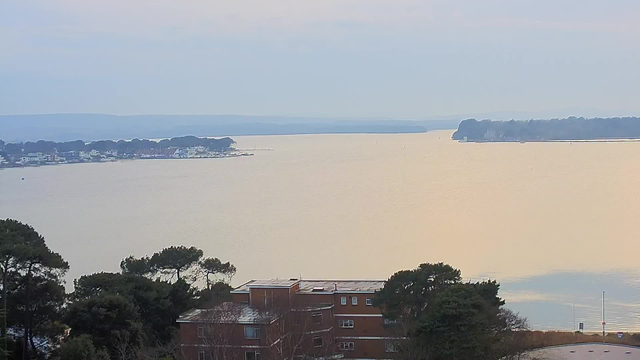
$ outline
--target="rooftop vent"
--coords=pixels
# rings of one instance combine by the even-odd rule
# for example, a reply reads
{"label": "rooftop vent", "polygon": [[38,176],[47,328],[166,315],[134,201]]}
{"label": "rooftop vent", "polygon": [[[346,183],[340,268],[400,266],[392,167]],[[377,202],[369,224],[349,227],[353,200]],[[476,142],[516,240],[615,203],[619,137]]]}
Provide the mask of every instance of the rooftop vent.
{"label": "rooftop vent", "polygon": [[324,288],[322,287],[313,287],[312,292],[323,292],[324,290]]}

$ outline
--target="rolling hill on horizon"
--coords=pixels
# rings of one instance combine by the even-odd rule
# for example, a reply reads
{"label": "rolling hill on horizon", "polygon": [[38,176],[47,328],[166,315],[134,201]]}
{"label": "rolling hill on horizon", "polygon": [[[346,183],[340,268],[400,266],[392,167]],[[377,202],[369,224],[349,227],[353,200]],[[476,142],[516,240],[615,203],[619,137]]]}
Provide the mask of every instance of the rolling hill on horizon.
{"label": "rolling hill on horizon", "polygon": [[459,120],[443,120],[417,121],[365,118],[333,118],[229,115],[122,115],[70,113],[64,114],[9,115],[0,116],[0,138],[8,142],[15,142],[45,140],[58,141],[70,141],[81,139],[86,141],[143,138],[163,138],[188,135],[202,136],[282,135],[299,134],[360,133],[414,133],[445,129],[455,129],[458,125]]}

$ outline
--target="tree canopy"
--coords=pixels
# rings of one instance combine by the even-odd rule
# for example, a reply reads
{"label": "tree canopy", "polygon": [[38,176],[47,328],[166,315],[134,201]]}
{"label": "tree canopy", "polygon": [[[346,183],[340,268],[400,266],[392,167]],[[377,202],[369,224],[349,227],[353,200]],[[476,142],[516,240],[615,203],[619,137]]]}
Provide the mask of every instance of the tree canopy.
{"label": "tree canopy", "polygon": [[379,306],[384,306],[385,312],[389,317],[396,319],[407,317],[413,319],[418,319],[438,292],[450,285],[457,283],[461,281],[461,275],[460,270],[454,268],[449,265],[442,263],[433,264],[425,263],[415,269],[399,271],[390,277],[383,289],[379,291],[374,299],[374,305]]}
{"label": "tree canopy", "polygon": [[203,256],[203,251],[192,246],[188,248],[184,246],[172,246],[154,254],[149,261],[151,268],[171,278],[175,277],[180,281],[182,275],[195,267]]}
{"label": "tree canopy", "polygon": [[134,275],[145,276],[151,276],[155,275],[155,269],[151,266],[149,257],[134,258],[134,256],[130,256],[121,261],[120,265],[122,272]]}
{"label": "tree canopy", "polygon": [[461,122],[457,130],[451,137],[455,140],[462,140],[466,137],[468,141],[534,141],[557,140],[575,140],[640,138],[640,118],[636,117],[594,118],[589,119],[573,117],[562,119],[517,121],[497,121],[468,119]]}
{"label": "tree canopy", "polygon": [[236,272],[236,267],[229,262],[222,263],[220,259],[216,258],[206,258],[199,263],[202,272],[205,278],[207,289],[211,289],[211,285],[214,283],[213,278],[220,276],[224,279],[229,279],[234,276]]}
{"label": "tree canopy", "polygon": [[[46,244],[44,238],[30,226],[15,220],[0,220],[0,269],[2,276],[2,334],[8,334],[9,327],[22,332],[21,346],[22,359],[28,359],[31,352],[38,351],[38,345],[35,340],[36,336],[52,339],[57,336],[55,322],[59,315],[63,303],[64,295],[62,290],[63,277],[69,267],[68,263],[57,253],[50,250]],[[0,358],[7,359],[9,336],[4,336],[0,350]]]}
{"label": "tree canopy", "polygon": [[381,308],[384,316],[400,325],[396,327],[399,337],[407,339],[398,343],[398,348],[402,353],[403,358],[427,360],[469,360],[473,359],[494,360],[502,359],[524,350],[514,345],[513,332],[526,328],[526,321],[515,314],[502,308],[504,301],[498,297],[499,285],[496,281],[462,283],[460,271],[444,263],[432,264],[426,263],[413,270],[399,271],[388,280],[383,289],[377,292],[373,304]]}
{"label": "tree canopy", "polygon": [[[204,252],[194,247],[176,246],[164,249],[149,257],[127,257],[120,264],[122,273],[97,273],[82,276],[74,281],[74,292],[66,295],[62,279],[69,266],[61,255],[49,249],[43,237],[31,227],[17,220],[0,220],[0,268],[2,279],[2,334],[6,334],[0,347],[0,360],[19,360],[47,358],[65,360],[69,359],[110,360],[125,353],[142,358],[157,354],[165,359],[173,350],[178,328],[176,321],[181,313],[191,308],[217,302],[228,297],[230,286],[226,283],[235,273],[235,267],[216,258],[201,261]],[[205,287],[197,287],[207,277],[208,281]]]}
{"label": "tree canopy", "polygon": [[35,142],[15,143],[3,144],[1,149],[12,155],[24,154],[41,152],[44,153],[79,151],[116,151],[126,153],[133,153],[139,150],[154,149],[164,149],[172,147],[184,148],[201,146],[213,151],[221,151],[230,149],[235,141],[228,137],[218,139],[212,138],[204,138],[192,136],[184,136],[159,141],[140,139],[112,141],[113,140],[103,140],[86,143],[81,140],[66,142],[57,142],[41,140]]}
{"label": "tree canopy", "polygon": [[88,335],[81,335],[68,341],[61,346],[59,359],[67,360],[111,360],[107,352],[103,350],[96,350],[96,349],[91,339]]}

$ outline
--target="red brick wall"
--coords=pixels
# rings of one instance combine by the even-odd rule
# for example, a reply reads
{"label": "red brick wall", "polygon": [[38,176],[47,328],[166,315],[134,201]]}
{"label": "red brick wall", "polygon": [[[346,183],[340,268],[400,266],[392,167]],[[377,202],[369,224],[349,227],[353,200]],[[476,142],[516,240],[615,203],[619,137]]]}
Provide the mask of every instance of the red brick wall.
{"label": "red brick wall", "polygon": [[[369,298],[373,299],[374,294],[335,294],[334,298],[336,309],[336,313],[364,314],[380,314],[380,309],[373,306],[366,306],[366,299]],[[347,301],[347,305],[341,305],[341,297],[346,297]],[[352,305],[352,300],[355,296],[357,299],[357,305]]]}
{"label": "red brick wall", "polygon": [[232,302],[237,303],[249,303],[249,293],[233,293],[232,296]]}
{"label": "red brick wall", "polygon": [[[297,285],[290,289],[284,288],[252,288],[250,294],[233,294],[233,302],[252,302],[255,307],[265,307],[265,296],[269,307],[282,309],[283,317],[277,323],[261,326],[261,340],[244,339],[244,324],[227,325],[229,344],[236,346],[267,346],[285,333],[298,333],[299,339],[303,340],[300,348],[297,353],[313,356],[326,356],[338,351],[338,342],[354,342],[355,350],[344,352],[345,358],[358,358],[387,359],[395,357],[395,353],[385,353],[385,343],[392,340],[378,339],[362,339],[371,337],[376,338],[392,337],[396,335],[393,331],[385,327],[383,316],[349,316],[347,315],[380,315],[380,309],[366,304],[366,298],[373,298],[375,294],[297,294]],[[197,337],[197,324],[181,324],[181,333],[186,360],[197,360],[198,350],[208,342]],[[262,359],[277,358],[275,347],[261,350]],[[319,308],[330,306],[328,309],[292,312],[286,313],[291,307],[299,309],[315,305]],[[354,329],[344,329],[339,327],[339,320],[354,319]],[[319,349],[313,346],[313,336],[322,336],[324,345]],[[315,324],[312,317],[314,313],[322,313],[322,324]],[[239,348],[238,360],[244,360],[244,349]],[[297,342],[289,340],[282,340],[283,346]],[[342,296],[347,297],[347,305],[341,305]],[[358,297],[357,305],[352,305],[352,297]],[[354,337],[360,339],[340,339],[340,337]],[[337,314],[346,316],[335,316]]]}
{"label": "red brick wall", "polygon": [[290,306],[290,294],[288,288],[275,288],[271,289],[263,288],[251,288],[250,291],[250,296],[251,306],[258,308],[273,307],[286,307]]}
{"label": "red brick wall", "polygon": [[[336,316],[335,319],[336,336],[346,336],[369,337],[385,337],[392,336],[391,332],[386,329],[383,325],[383,317],[355,317],[349,316],[345,317],[339,316],[341,317]],[[340,328],[339,323],[340,320],[347,320],[349,319],[354,321],[354,328]]]}
{"label": "red brick wall", "polygon": [[395,353],[385,353],[385,340],[360,340],[336,339],[336,346],[339,346],[340,342],[354,342],[354,351],[342,351],[345,358],[360,358],[383,359],[389,359],[397,357]]}
{"label": "red brick wall", "polygon": [[306,293],[302,294],[296,294],[293,298],[293,302],[294,306],[298,305],[301,306],[329,304],[334,304],[334,296],[331,294],[321,294]]}

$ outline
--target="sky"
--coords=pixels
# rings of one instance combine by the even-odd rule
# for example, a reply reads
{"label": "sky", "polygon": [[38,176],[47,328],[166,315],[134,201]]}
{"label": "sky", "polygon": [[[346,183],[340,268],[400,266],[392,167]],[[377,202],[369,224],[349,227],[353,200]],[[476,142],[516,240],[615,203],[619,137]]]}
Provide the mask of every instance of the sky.
{"label": "sky", "polygon": [[125,114],[234,114],[422,119],[435,116],[503,111],[570,111],[586,116],[596,111],[619,115],[640,115],[640,21],[640,0],[626,0],[212,0],[0,0],[0,114],[64,113],[69,112]]}

